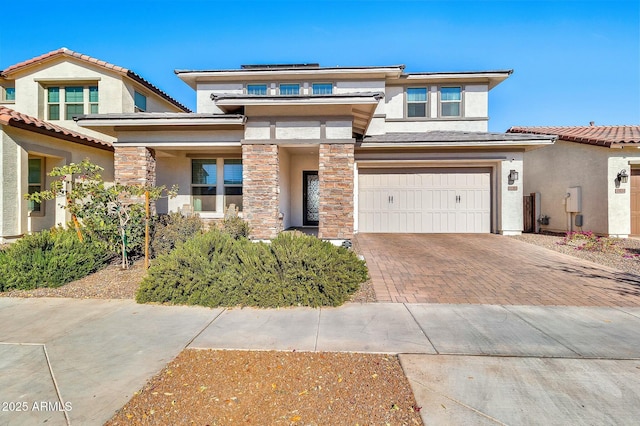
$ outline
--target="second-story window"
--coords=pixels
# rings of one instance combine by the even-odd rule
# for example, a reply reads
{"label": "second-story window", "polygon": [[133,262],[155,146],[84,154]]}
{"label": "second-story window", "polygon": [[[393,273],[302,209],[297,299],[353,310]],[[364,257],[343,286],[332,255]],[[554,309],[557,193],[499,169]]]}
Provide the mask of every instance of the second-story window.
{"label": "second-story window", "polygon": [[86,113],[98,113],[98,86],[52,86],[47,88],[47,96],[46,119],[51,120],[73,120],[74,116],[82,115]]}
{"label": "second-story window", "polygon": [[265,84],[248,84],[247,87],[247,94],[252,95],[259,95],[263,96],[267,94],[267,85]]}
{"label": "second-story window", "polygon": [[461,87],[442,87],[440,90],[440,112],[441,116],[446,117],[457,117],[461,116]]}
{"label": "second-story window", "polygon": [[298,95],[300,91],[300,85],[298,84],[280,84],[279,88],[280,90],[280,95]]}
{"label": "second-story window", "polygon": [[332,94],[333,87],[332,83],[313,83],[312,86],[312,93],[315,95],[325,95]]}
{"label": "second-story window", "polygon": [[139,92],[135,91],[134,94],[134,102],[135,112],[145,112],[147,109],[147,97]]}
{"label": "second-story window", "polygon": [[407,88],[407,117],[427,117],[427,87],[421,88]]}
{"label": "second-story window", "polygon": [[[2,95],[2,99],[0,99],[0,101],[9,102],[15,102],[15,88],[13,87],[6,87],[1,94]],[[2,88],[0,88],[1,92]]]}

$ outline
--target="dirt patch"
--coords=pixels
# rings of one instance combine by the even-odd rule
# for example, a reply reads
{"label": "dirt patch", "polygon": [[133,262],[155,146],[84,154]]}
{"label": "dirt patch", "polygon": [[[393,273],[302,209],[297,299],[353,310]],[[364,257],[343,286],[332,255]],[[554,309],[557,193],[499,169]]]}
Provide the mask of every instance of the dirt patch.
{"label": "dirt patch", "polygon": [[380,354],[226,351],[187,349],[171,362],[125,405],[106,425],[198,424],[209,425],[253,424],[258,425],[350,425],[363,424],[421,425],[422,421],[412,391],[396,356]]}
{"label": "dirt patch", "polygon": [[613,239],[620,250],[616,251],[611,250],[606,252],[582,250],[578,248],[575,244],[571,245],[559,244],[564,240],[564,235],[548,234],[521,234],[523,235],[508,237],[515,239],[576,257],[632,274],[640,275],[640,239],[633,238],[617,239]]}

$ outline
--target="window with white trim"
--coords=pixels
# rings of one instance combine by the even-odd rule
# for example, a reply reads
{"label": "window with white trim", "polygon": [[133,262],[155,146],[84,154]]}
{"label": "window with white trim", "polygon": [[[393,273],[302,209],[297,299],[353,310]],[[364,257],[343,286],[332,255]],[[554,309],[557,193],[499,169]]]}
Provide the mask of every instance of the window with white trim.
{"label": "window with white trim", "polygon": [[294,84],[288,83],[286,84],[280,84],[279,87],[279,91],[280,95],[299,95],[300,91],[300,84]]}
{"label": "window with white trim", "polygon": [[89,86],[51,86],[46,88],[47,95],[46,120],[73,120],[74,117],[88,113],[98,113],[98,86],[93,85]]}
{"label": "window with white trim", "polygon": [[414,88],[407,88],[407,117],[427,117],[427,110],[428,90],[426,87],[422,87],[418,88],[416,87]]}
{"label": "window with white trim", "polygon": [[461,116],[461,112],[462,92],[461,87],[440,87],[440,115],[443,117],[457,117]]}

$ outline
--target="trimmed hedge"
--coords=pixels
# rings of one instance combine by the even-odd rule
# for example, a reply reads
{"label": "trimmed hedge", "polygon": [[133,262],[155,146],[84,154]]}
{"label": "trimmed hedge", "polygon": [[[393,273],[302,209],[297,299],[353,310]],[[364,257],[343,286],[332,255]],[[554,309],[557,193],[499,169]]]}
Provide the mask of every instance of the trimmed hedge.
{"label": "trimmed hedge", "polygon": [[339,306],[368,278],[365,264],[352,252],[310,236],[291,233],[282,233],[270,243],[255,243],[243,238],[236,239],[218,230],[213,230],[199,235],[179,246],[169,254],[158,257],[149,270],[139,289],[136,298],[139,303],[155,302],[160,303],[198,305],[212,307],[237,305],[263,307],[304,306]]}
{"label": "trimmed hedge", "polygon": [[106,266],[111,257],[105,243],[92,241],[87,238],[84,242],[80,242],[74,230],[53,229],[36,233],[24,237],[0,251],[0,291],[7,291],[17,289],[27,290],[42,287],[57,287],[81,278]]}

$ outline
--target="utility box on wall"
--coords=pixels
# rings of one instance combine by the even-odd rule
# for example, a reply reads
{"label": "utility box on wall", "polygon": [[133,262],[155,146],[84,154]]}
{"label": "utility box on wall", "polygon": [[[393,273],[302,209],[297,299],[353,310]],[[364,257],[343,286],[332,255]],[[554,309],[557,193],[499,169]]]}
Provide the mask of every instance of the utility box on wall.
{"label": "utility box on wall", "polygon": [[577,213],[582,211],[581,187],[571,187],[567,189],[566,210],[568,212],[573,212]]}

